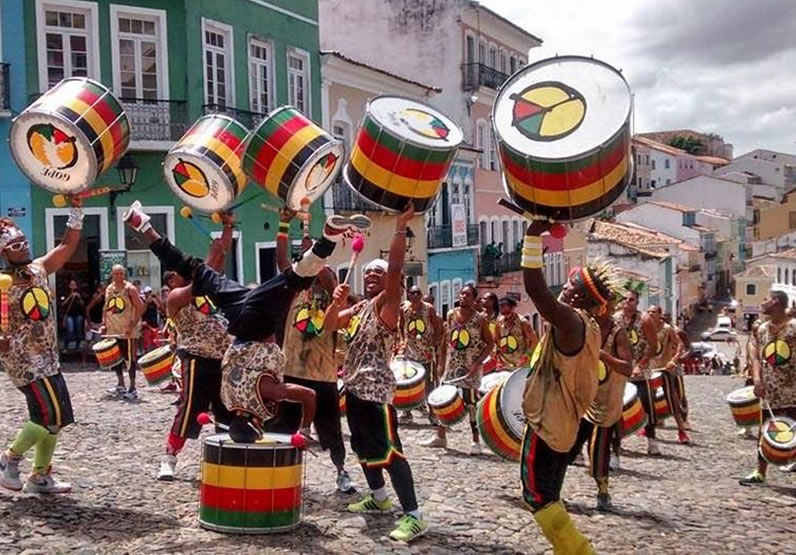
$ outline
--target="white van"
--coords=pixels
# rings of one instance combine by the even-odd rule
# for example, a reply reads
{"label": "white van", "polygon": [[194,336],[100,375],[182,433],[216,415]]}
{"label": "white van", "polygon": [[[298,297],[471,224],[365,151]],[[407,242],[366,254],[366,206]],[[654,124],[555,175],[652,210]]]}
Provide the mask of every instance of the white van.
{"label": "white van", "polygon": [[719,316],[718,319],[717,324],[715,329],[732,329],[732,324],[730,316]]}

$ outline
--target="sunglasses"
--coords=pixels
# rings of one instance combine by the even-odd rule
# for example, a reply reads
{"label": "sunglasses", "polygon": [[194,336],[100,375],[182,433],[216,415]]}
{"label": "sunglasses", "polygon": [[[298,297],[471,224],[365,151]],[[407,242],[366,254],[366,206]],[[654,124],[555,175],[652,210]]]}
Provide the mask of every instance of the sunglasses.
{"label": "sunglasses", "polygon": [[5,250],[13,252],[18,252],[29,248],[29,244],[28,240],[24,240],[16,242],[10,244],[5,247]]}

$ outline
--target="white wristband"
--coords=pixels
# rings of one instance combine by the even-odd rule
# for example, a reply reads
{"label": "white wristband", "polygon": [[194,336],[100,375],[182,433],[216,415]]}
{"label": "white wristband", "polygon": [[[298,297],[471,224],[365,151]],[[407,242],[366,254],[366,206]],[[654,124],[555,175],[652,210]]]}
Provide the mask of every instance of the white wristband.
{"label": "white wristband", "polygon": [[83,222],[84,214],[82,208],[78,207],[72,207],[66,225],[68,228],[79,231],[83,229]]}

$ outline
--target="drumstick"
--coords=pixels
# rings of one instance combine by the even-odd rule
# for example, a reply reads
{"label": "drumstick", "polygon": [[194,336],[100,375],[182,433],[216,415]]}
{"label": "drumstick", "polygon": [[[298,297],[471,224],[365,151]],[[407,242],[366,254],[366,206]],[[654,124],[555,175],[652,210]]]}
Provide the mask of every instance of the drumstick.
{"label": "drumstick", "polygon": [[68,202],[68,198],[77,199],[82,199],[89,198],[106,194],[116,191],[123,192],[123,190],[107,186],[87,190],[73,195],[56,194],[52,198],[52,202],[55,207],[65,207]]}
{"label": "drumstick", "polygon": [[349,263],[345,278],[342,285],[347,285],[349,281],[350,277],[353,272],[354,266],[365,245],[364,236],[361,234],[357,234],[354,238],[352,242],[352,254]]}
{"label": "drumstick", "polygon": [[0,329],[4,334],[8,331],[9,323],[9,311],[8,292],[13,283],[13,278],[8,274],[0,274]]}
{"label": "drumstick", "polygon": [[[265,210],[279,214],[281,212],[281,208],[276,206],[265,203],[261,203],[260,207]],[[309,213],[297,212],[296,217],[302,220],[306,220],[309,219]]]}
{"label": "drumstick", "polygon": [[503,198],[499,198],[497,204],[504,207],[529,220],[534,221],[547,221],[551,222],[550,235],[555,238],[563,238],[568,234],[565,226],[556,222],[547,216],[535,215],[525,210]]}
{"label": "drumstick", "polygon": [[195,227],[199,232],[203,234],[210,239],[212,239],[211,233],[198,221],[193,216],[191,208],[187,206],[183,206],[180,210],[180,215],[184,218],[189,220]]}
{"label": "drumstick", "polygon": [[246,199],[237,202],[223,209],[227,212],[232,211],[258,198],[256,194]]}

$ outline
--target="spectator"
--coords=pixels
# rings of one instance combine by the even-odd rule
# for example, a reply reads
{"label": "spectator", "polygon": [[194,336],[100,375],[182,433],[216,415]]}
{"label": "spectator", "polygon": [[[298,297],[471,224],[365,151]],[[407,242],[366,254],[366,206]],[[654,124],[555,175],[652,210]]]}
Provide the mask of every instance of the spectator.
{"label": "spectator", "polygon": [[61,302],[61,314],[63,314],[62,326],[65,331],[64,346],[65,350],[70,350],[71,343],[71,350],[78,350],[83,337],[85,304],[76,280],[70,280],[69,285],[69,293]]}
{"label": "spectator", "polygon": [[167,299],[170,289],[167,285],[163,285],[160,291],[159,298],[158,312],[159,314],[159,328],[165,326],[167,318],[166,311],[166,303]]}
{"label": "spectator", "polygon": [[93,339],[91,332],[99,330],[103,323],[104,296],[106,286],[100,282],[85,309],[85,329],[89,340]]}
{"label": "spectator", "polygon": [[499,242],[497,246],[497,251],[495,257],[495,258],[500,259],[503,255],[503,242]]}
{"label": "spectator", "polygon": [[142,292],[143,293],[144,311],[141,318],[142,332],[142,348],[145,353],[153,349],[157,346],[157,339],[159,327],[158,322],[158,315],[161,308],[159,299],[154,295],[150,286],[144,286]]}

